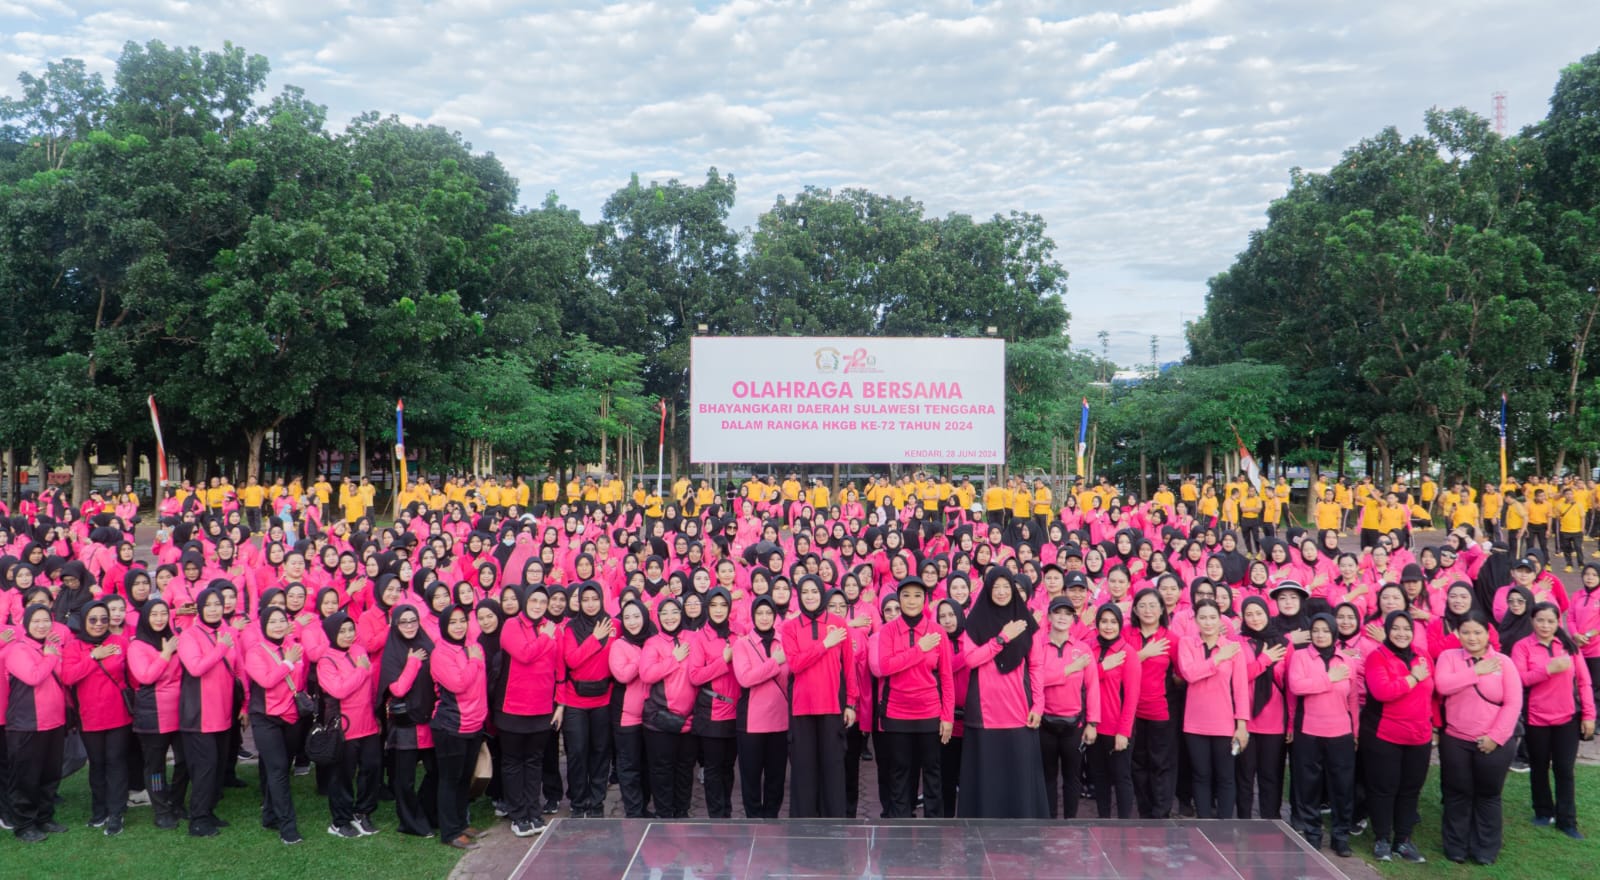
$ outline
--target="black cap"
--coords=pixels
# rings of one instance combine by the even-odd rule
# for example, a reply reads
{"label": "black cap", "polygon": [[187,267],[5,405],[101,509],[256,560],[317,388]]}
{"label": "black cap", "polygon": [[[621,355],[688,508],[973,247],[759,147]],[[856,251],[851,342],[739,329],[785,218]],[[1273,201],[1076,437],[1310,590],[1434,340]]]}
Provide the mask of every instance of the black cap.
{"label": "black cap", "polygon": [[1537,571],[1537,567],[1533,562],[1526,558],[1520,558],[1511,564],[1511,570],[1524,569],[1531,571]]}
{"label": "black cap", "polygon": [[1080,572],[1072,572],[1065,575],[1064,589],[1080,588],[1089,589],[1089,584],[1088,580],[1084,574]]}
{"label": "black cap", "polygon": [[1069,599],[1063,596],[1058,596],[1051,599],[1048,608],[1048,614],[1052,615],[1057,609],[1064,608],[1070,610],[1077,617],[1077,609]]}
{"label": "black cap", "polygon": [[1422,569],[1420,565],[1416,563],[1412,563],[1404,566],[1401,576],[1401,582],[1414,581],[1424,581],[1425,577]]}
{"label": "black cap", "polygon": [[896,595],[913,588],[920,590],[926,595],[927,588],[924,582],[919,578],[907,578],[899,582],[896,589]]}

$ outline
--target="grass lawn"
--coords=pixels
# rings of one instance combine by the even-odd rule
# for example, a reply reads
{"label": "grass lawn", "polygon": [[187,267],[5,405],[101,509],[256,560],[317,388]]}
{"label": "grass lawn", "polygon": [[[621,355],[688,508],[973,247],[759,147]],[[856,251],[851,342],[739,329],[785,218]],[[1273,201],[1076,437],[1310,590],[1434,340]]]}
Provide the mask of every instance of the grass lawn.
{"label": "grass lawn", "polygon": [[[87,827],[90,801],[87,768],[63,781],[56,819],[71,830],[34,845],[22,844],[10,833],[0,831],[0,877],[29,879],[139,877],[154,880],[301,878],[308,880],[358,880],[362,878],[405,878],[409,880],[445,880],[461,854],[440,844],[436,836],[426,840],[397,833],[392,803],[382,802],[374,818],[381,834],[350,841],[326,834],[329,818],[326,799],[316,795],[314,775],[292,779],[299,825],[304,842],[291,848],[280,844],[277,833],[260,827],[256,766],[243,764],[238,771],[250,788],[226,789],[217,814],[232,824],[215,839],[189,838],[184,822],[177,831],[157,831],[150,807],[129,809],[125,833],[113,839]],[[474,818],[480,823],[494,824],[494,816],[486,799],[474,803]]]}
{"label": "grass lawn", "polygon": [[[1600,767],[1579,765],[1575,773],[1579,826],[1590,839],[1581,842],[1571,840],[1553,828],[1533,827],[1528,774],[1509,773],[1503,796],[1504,845],[1495,865],[1489,869],[1469,863],[1460,866],[1447,860],[1441,850],[1439,768],[1432,766],[1418,806],[1422,821],[1413,838],[1429,861],[1423,865],[1413,865],[1399,861],[1372,864],[1386,877],[1395,878],[1538,878],[1546,880],[1592,875],[1600,865]],[[1373,839],[1370,833],[1352,839],[1357,855],[1370,861]]]}

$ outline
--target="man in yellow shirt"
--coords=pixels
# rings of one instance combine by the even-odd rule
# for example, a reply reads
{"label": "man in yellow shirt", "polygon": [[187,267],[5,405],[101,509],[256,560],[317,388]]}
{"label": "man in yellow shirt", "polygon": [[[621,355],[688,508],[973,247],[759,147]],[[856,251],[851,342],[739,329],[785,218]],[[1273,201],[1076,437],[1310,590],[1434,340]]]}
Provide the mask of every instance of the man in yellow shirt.
{"label": "man in yellow shirt", "polygon": [[996,480],[991,482],[986,486],[983,496],[983,505],[987,522],[992,526],[1003,525],[1008,501],[1006,489]]}
{"label": "man in yellow shirt", "polygon": [[1314,514],[1318,530],[1331,530],[1338,531],[1342,525],[1343,512],[1335,500],[1335,491],[1331,488],[1325,488],[1322,498],[1316,506]]}
{"label": "man in yellow shirt", "polygon": [[1346,478],[1340,476],[1334,485],[1333,489],[1335,500],[1341,512],[1340,535],[1344,535],[1348,530],[1352,512],[1354,508],[1354,494]]}
{"label": "man in yellow shirt", "polygon": [[240,493],[240,500],[245,512],[246,523],[252,534],[260,534],[262,529],[262,507],[265,500],[265,491],[255,476],[248,477],[247,485]]}
{"label": "man in yellow shirt", "polygon": [[1437,499],[1439,492],[1437,483],[1433,480],[1431,476],[1424,475],[1421,482],[1420,491],[1421,502],[1430,514]]}
{"label": "man in yellow shirt", "polygon": [[696,514],[710,506],[715,502],[716,494],[707,480],[701,480],[698,488],[695,494],[695,512]]}
{"label": "man in yellow shirt", "polygon": [[344,512],[344,518],[353,525],[365,512],[365,503],[358,488],[350,477],[346,476],[341,483],[339,493],[339,504]]}
{"label": "man in yellow shirt", "polygon": [[813,484],[807,495],[807,502],[813,509],[819,518],[830,509],[830,491],[820,478],[813,478]]}
{"label": "man in yellow shirt", "polygon": [[797,474],[790,472],[781,485],[782,509],[786,520],[794,504],[799,501],[803,490],[803,486]]}
{"label": "man in yellow shirt", "polygon": [[1583,556],[1583,530],[1586,511],[1582,500],[1578,498],[1572,486],[1568,485],[1552,506],[1552,513],[1559,529],[1560,549],[1566,560],[1565,572],[1571,573]]}
{"label": "man in yellow shirt", "polygon": [[319,474],[317,479],[312,488],[318,498],[319,503],[323,508],[327,508],[332,497],[332,486],[329,482],[325,474]]}
{"label": "man in yellow shirt", "polygon": [[1374,492],[1368,491],[1361,503],[1360,528],[1360,545],[1363,550],[1376,546],[1380,535],[1383,534],[1381,523],[1384,500]]}
{"label": "man in yellow shirt", "polygon": [[1173,510],[1177,499],[1166,483],[1161,483],[1151,499],[1156,504],[1164,509],[1170,517]]}
{"label": "man in yellow shirt", "polygon": [[977,492],[976,488],[969,477],[964,477],[960,486],[956,487],[955,494],[960,498],[960,506],[962,509],[970,512],[977,497]]}
{"label": "man in yellow shirt", "polygon": [[1544,489],[1533,490],[1532,498],[1526,503],[1528,546],[1538,546],[1544,553],[1546,559],[1550,559],[1549,540],[1552,506]]}
{"label": "man in yellow shirt", "polygon": [[582,501],[583,485],[581,478],[575,473],[565,487],[566,501],[569,506],[576,506]]}
{"label": "man in yellow shirt", "polygon": [[1191,476],[1186,476],[1180,485],[1179,490],[1179,497],[1189,508],[1192,513],[1199,498],[1199,494],[1195,477]]}
{"label": "man in yellow shirt", "polygon": [[1484,487],[1479,505],[1481,521],[1480,526],[1480,540],[1499,540],[1499,525],[1504,496],[1494,483],[1488,481]]}
{"label": "man in yellow shirt", "polygon": [[560,498],[560,486],[554,474],[548,474],[541,486],[540,500],[545,506],[547,512],[553,512]]}

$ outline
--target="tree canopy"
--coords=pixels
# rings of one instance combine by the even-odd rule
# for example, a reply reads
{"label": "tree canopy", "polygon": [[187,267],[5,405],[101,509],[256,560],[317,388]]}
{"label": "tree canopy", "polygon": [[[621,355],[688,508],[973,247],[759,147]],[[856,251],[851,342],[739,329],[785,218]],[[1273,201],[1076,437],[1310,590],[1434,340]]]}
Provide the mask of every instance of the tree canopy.
{"label": "tree canopy", "polygon": [[[976,336],[991,326],[1012,343],[1012,460],[1020,467],[1047,465],[1055,438],[1072,433],[1077,412],[1058,398],[1076,399],[1090,374],[1068,350],[1064,271],[1042,218],[1018,212],[934,217],[911,198],[810,188],[777,202],[743,233],[728,222],[737,192],[735,177],[711,167],[702,181],[627,181],[589,222],[550,192],[535,207],[519,208],[518,184],[492,154],[478,153],[456,133],[370,112],[335,131],[324,108],[295,86],[263,99],[269,60],[228,43],[215,51],[127,43],[110,84],[73,58],[21,76],[18,97],[0,101],[0,325],[8,342],[0,359],[13,381],[0,391],[0,444],[85,473],[90,451],[105,463],[151,451],[145,396],[159,399],[168,450],[182,455],[188,471],[221,465],[236,476],[312,472],[322,451],[381,450],[393,441],[393,401],[407,399],[407,448],[428,456],[432,471],[486,466],[515,470],[645,458],[640,439],[654,435],[658,398],[676,410],[686,406],[689,339],[701,324],[718,334]],[[675,452],[684,451],[685,428],[669,438]]]}

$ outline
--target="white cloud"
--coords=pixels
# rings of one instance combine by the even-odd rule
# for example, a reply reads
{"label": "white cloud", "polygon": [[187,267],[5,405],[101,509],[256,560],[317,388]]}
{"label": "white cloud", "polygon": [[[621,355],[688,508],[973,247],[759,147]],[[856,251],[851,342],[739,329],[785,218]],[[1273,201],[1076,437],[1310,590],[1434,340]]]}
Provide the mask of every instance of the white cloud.
{"label": "white cloud", "polygon": [[[552,189],[589,218],[628,177],[699,179],[712,164],[740,181],[734,224],[747,227],[777,197],[807,186],[858,186],[922,201],[931,213],[1031,211],[1045,216],[1069,271],[1073,338],[1092,346],[1097,330],[1111,330],[1116,358],[1142,362],[1154,331],[1167,358],[1181,352],[1181,320],[1201,313],[1206,278],[1227,267],[1294,167],[1325,168],[1348,146],[1390,124],[1415,132],[1426,107],[1467,105],[1487,114],[1491,90],[1510,91],[1511,124],[1517,128],[1541,115],[1560,66],[1594,50],[1600,7],[1561,0],[1474,0],[1445,9],[1367,0],[1320,7],[1252,0],[1158,0],[1087,7],[1050,0],[847,0],[622,0],[601,5],[579,0],[247,0],[226,4],[169,0],[0,0],[0,93],[14,94],[16,73],[68,55],[109,76],[125,40],[213,48],[228,39],[273,61],[272,92],[291,82],[328,107],[334,125],[368,109],[458,130],[481,151],[493,151],[520,180],[524,203],[537,203]],[[1506,54],[1503,46],[1540,46],[1540,52]]]}

